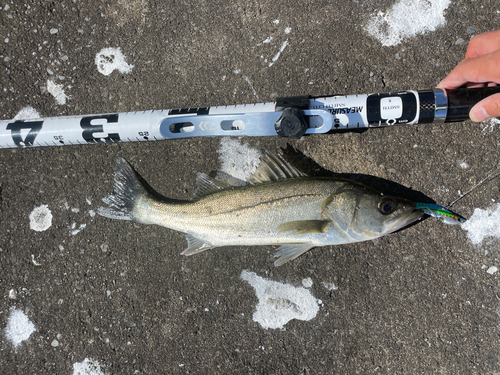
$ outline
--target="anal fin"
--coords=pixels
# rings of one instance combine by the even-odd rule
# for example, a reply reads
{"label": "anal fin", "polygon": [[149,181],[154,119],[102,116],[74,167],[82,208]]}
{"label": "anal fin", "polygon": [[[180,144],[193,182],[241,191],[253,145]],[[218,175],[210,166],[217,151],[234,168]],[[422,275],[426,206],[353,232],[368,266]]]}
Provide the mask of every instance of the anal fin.
{"label": "anal fin", "polygon": [[293,234],[299,235],[308,234],[316,234],[325,233],[327,226],[331,221],[325,220],[304,220],[302,221],[295,221],[284,223],[278,226],[278,231],[282,233],[290,232],[294,232]]}
{"label": "anal fin", "polygon": [[278,252],[275,254],[275,258],[279,258],[273,263],[276,267],[280,266],[291,260],[295,259],[309,250],[314,247],[314,245],[303,243],[295,243],[293,244],[287,244],[283,245],[278,248]]}
{"label": "anal fin", "polygon": [[180,254],[186,256],[190,256],[210,249],[214,247],[210,244],[208,244],[190,234],[186,234],[186,238],[188,242],[188,247]]}

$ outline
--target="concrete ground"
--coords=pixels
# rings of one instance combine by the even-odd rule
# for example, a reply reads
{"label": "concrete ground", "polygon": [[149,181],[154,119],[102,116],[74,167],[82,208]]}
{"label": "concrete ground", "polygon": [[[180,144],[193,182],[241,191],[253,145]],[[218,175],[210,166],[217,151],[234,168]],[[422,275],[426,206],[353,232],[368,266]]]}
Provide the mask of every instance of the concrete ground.
{"label": "concrete ground", "polygon": [[[430,199],[440,204],[450,203],[497,169],[500,126],[494,123],[465,123],[406,126],[355,133],[308,136],[296,141],[274,137],[233,139],[201,138],[154,142],[0,150],[0,291],[0,367],[5,374],[166,374],[189,373],[340,374],[392,373],[399,374],[500,374],[499,343],[499,240],[491,237],[474,246],[466,230],[429,219],[374,241],[315,249],[278,269],[272,265],[276,246],[218,248],[188,258],[178,255],[187,245],[183,234],[164,228],[107,219],[95,214],[102,198],[112,192],[113,167],[118,156],[124,157],[156,191],[171,198],[189,199],[194,191],[196,172],[214,172],[234,156],[230,150],[269,150],[281,153],[310,175],[330,176],[339,173],[412,200]],[[350,94],[432,88],[463,58],[471,36],[498,28],[499,1],[432,1],[410,4],[398,0],[346,1],[170,1],[141,0],[67,1],[4,1],[0,3],[0,117],[8,120],[30,105],[41,117],[274,101],[279,96]],[[485,210],[500,200],[498,179],[481,184],[452,207],[468,219],[477,208]],[[105,48],[120,48],[125,60],[112,72],[96,64],[96,55]],[[30,228],[30,215],[40,206],[52,215],[51,226],[40,232]],[[283,295],[272,295],[274,289],[288,291]]]}

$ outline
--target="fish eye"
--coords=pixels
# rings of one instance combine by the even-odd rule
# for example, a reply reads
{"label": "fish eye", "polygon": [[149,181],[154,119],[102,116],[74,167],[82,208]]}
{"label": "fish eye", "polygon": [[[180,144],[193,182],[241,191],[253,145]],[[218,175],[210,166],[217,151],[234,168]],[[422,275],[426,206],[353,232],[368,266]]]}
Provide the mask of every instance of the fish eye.
{"label": "fish eye", "polygon": [[378,205],[379,212],[384,215],[390,214],[393,210],[394,210],[395,206],[394,202],[392,200],[388,198],[385,198],[381,200]]}

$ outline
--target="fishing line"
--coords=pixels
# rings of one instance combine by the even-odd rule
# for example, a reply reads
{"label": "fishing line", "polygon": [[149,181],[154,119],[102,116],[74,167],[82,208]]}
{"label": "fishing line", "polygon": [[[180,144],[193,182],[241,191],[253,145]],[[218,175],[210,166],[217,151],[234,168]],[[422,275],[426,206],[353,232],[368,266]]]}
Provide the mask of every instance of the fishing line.
{"label": "fishing line", "polygon": [[469,194],[477,188],[486,183],[491,181],[496,178],[500,176],[500,172],[499,172],[493,176],[494,172],[499,168],[495,167],[487,176],[458,198],[443,207],[447,208],[447,209],[452,207],[455,203],[463,198]]}

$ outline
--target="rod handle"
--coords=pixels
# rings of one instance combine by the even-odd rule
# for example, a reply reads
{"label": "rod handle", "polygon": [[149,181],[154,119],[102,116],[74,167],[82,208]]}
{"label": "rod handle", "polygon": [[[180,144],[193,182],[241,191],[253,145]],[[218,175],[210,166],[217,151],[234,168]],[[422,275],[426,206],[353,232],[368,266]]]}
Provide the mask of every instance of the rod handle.
{"label": "rod handle", "polygon": [[445,122],[457,122],[464,121],[469,119],[469,113],[472,107],[479,102],[487,97],[500,92],[500,85],[492,87],[469,88],[445,89],[448,103],[447,113]]}

